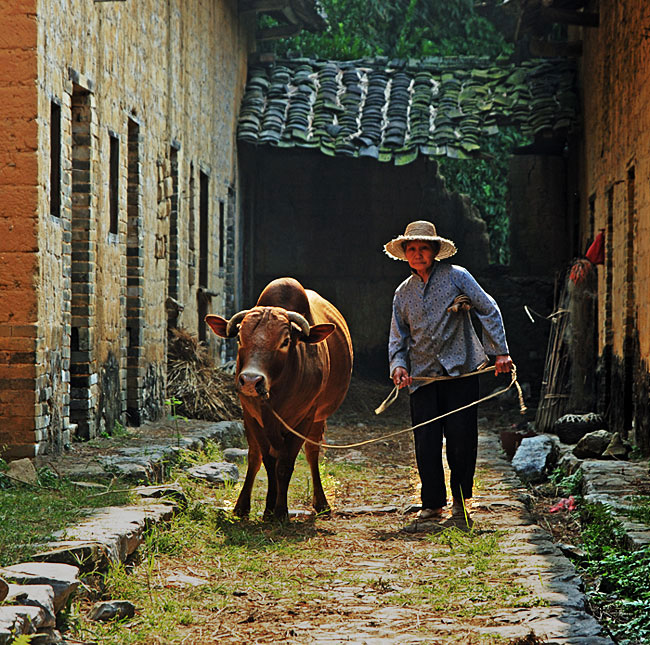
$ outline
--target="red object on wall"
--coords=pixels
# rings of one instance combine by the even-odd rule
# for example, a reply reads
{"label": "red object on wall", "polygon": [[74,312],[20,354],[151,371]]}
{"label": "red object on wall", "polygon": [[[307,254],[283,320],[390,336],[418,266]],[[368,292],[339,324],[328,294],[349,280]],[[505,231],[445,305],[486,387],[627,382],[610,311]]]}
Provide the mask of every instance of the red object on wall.
{"label": "red object on wall", "polygon": [[586,253],[586,258],[593,264],[604,264],[604,233],[602,229],[596,237],[593,242],[590,246]]}

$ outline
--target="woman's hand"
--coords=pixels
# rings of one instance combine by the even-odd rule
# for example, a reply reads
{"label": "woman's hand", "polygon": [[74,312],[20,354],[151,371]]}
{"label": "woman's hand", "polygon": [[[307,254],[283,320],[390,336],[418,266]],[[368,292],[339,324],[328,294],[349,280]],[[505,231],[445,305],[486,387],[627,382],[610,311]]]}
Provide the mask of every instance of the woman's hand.
{"label": "woman's hand", "polygon": [[407,386],[411,385],[412,379],[409,375],[406,369],[402,367],[398,367],[393,371],[392,378],[395,385],[400,389]]}
{"label": "woman's hand", "polygon": [[502,373],[509,373],[513,364],[512,358],[508,355],[500,355],[496,356],[495,363],[495,375]]}

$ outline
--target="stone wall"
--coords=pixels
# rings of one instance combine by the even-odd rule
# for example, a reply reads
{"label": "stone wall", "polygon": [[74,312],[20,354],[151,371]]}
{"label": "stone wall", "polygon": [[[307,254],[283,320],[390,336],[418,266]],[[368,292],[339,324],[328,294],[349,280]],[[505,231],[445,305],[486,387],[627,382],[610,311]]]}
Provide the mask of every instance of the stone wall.
{"label": "stone wall", "polygon": [[606,237],[606,256],[604,265],[598,267],[598,304],[599,396],[604,411],[608,412],[612,427],[630,437],[646,451],[650,452],[650,420],[647,403],[647,367],[650,357],[650,204],[650,114],[647,108],[650,89],[650,41],[638,26],[648,23],[648,8],[646,0],[623,0],[619,2],[603,2],[599,3],[600,27],[584,30],[580,35],[584,42],[581,64],[581,84],[584,89],[584,139],[582,148],[577,152],[582,172],[580,180],[581,214],[580,220],[581,240],[584,247],[602,229]]}
{"label": "stone wall", "polygon": [[[237,216],[236,191],[235,119],[245,78],[249,35],[239,21],[236,0],[149,0],[97,3],[80,0],[22,0],[0,4],[0,47],[3,101],[0,155],[3,202],[0,206],[0,251],[5,269],[0,285],[0,377],[8,385],[0,389],[0,444],[9,456],[28,455],[67,444],[73,431],[84,437],[113,430],[115,423],[138,423],[161,414],[164,404],[168,296],[185,307],[175,322],[200,333],[202,307],[221,311],[226,303],[226,266],[234,267]],[[214,354],[221,346],[208,336]]]}

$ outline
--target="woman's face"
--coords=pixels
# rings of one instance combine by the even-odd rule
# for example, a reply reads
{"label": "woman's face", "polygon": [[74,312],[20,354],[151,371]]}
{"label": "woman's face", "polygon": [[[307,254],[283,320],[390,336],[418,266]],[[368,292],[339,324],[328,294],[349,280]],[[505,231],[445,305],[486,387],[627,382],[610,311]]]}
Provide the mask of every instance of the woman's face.
{"label": "woman's face", "polygon": [[432,243],[426,241],[416,240],[406,242],[404,249],[405,255],[410,268],[422,276],[422,273],[430,274],[438,249],[434,249]]}

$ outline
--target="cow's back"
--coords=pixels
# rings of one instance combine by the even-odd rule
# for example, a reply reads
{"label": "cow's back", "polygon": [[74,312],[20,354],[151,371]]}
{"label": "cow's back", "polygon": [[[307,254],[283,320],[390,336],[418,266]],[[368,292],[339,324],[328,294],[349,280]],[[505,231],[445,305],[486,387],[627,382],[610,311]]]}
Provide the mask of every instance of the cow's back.
{"label": "cow's back", "polygon": [[325,340],[328,349],[330,368],[328,377],[320,396],[316,419],[325,419],[333,413],[341,404],[345,397],[349,386],[352,368],[353,352],[350,333],[346,322],[343,316],[336,307],[313,290],[306,290],[312,316],[315,324],[330,322],[335,324],[336,328]]}
{"label": "cow's back", "polygon": [[285,277],[272,280],[261,293],[257,303],[258,306],[278,306],[292,311],[296,311],[305,317],[311,325],[329,322],[334,323],[336,328],[324,342],[326,346],[329,360],[329,372],[322,389],[318,396],[318,405],[316,415],[317,420],[324,420],[337,409],[343,401],[348,389],[351,375],[353,355],[351,336],[345,319],[335,306],[313,290],[307,290],[294,278]]}

